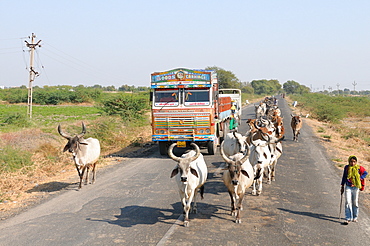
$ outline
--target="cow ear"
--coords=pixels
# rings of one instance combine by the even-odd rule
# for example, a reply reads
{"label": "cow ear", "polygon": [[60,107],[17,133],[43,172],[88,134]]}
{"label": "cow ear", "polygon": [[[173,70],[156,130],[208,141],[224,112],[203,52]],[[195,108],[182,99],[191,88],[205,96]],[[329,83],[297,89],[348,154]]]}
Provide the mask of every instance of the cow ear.
{"label": "cow ear", "polygon": [[198,178],[199,178],[198,174],[196,170],[192,168],[190,168],[191,173]]}
{"label": "cow ear", "polygon": [[170,178],[172,178],[178,174],[178,168],[177,168],[173,169],[173,170],[171,174]]}
{"label": "cow ear", "polygon": [[70,146],[66,145],[63,150],[64,153],[66,151],[70,148],[68,147]]}
{"label": "cow ear", "polygon": [[249,173],[248,175],[247,171],[243,170],[241,170],[241,173],[247,177],[250,178]]}

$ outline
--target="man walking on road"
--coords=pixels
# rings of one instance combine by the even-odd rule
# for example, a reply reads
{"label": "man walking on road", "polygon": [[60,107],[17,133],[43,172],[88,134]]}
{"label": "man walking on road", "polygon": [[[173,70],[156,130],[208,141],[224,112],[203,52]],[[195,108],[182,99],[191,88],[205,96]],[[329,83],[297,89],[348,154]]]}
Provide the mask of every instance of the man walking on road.
{"label": "man walking on road", "polygon": [[359,190],[363,191],[365,187],[365,179],[367,175],[365,168],[357,164],[357,156],[351,155],[348,159],[349,164],[344,167],[341,185],[341,195],[345,194],[345,217],[346,221],[342,224],[348,225],[350,221],[356,222],[358,221],[359,205],[358,207],[359,194]]}

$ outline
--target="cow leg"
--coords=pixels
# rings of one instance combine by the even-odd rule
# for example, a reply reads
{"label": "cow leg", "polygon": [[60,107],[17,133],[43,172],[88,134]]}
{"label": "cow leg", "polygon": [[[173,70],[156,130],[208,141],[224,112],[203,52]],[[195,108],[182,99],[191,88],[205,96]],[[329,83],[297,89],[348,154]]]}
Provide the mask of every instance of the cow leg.
{"label": "cow leg", "polygon": [[267,168],[267,184],[271,184],[271,175],[272,169],[270,164]]}
{"label": "cow leg", "polygon": [[186,202],[184,210],[185,211],[184,226],[187,227],[189,226],[189,212],[191,207],[191,203],[193,199],[194,195],[194,190],[190,195],[187,202]]}
{"label": "cow leg", "polygon": [[229,191],[228,190],[231,200],[231,216],[236,216],[236,208],[235,203],[236,205],[236,200],[234,195],[233,192]]}
{"label": "cow leg", "polygon": [[241,192],[241,194],[239,194],[239,198],[237,206],[237,211],[235,223],[241,223],[241,216],[242,204],[244,196],[244,192]]}
{"label": "cow leg", "polygon": [[271,170],[271,180],[274,181],[275,181],[275,169],[277,161],[278,160],[275,160],[272,165]]}
{"label": "cow leg", "polygon": [[[263,175],[261,175],[257,180],[258,187],[257,191],[257,195],[259,195],[263,192],[262,191]],[[265,168],[261,168],[261,173],[263,173],[264,169]]]}
{"label": "cow leg", "polygon": [[92,164],[92,176],[93,174],[92,179],[92,184],[96,183],[95,182],[96,170],[96,163]]}
{"label": "cow leg", "polygon": [[83,188],[82,187],[82,183],[84,174],[86,169],[86,165],[84,166],[83,167],[80,174],[80,178],[79,189]]}
{"label": "cow leg", "polygon": [[194,197],[193,201],[194,200],[192,205],[191,208],[191,212],[195,214],[197,213],[197,206],[196,202],[198,190],[197,188],[194,192]]}
{"label": "cow leg", "polygon": [[88,179],[90,167],[90,165],[86,165],[86,173],[85,180],[84,184],[87,185],[88,183]]}

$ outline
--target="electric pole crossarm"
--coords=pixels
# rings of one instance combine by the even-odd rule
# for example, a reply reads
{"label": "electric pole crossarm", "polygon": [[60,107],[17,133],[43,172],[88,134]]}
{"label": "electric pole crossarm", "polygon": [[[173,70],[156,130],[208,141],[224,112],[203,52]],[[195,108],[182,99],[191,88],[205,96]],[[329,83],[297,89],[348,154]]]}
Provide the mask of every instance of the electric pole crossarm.
{"label": "electric pole crossarm", "polygon": [[33,67],[34,57],[34,51],[36,47],[41,47],[40,43],[41,41],[40,39],[36,44],[35,41],[36,36],[33,32],[30,38],[31,38],[31,43],[25,41],[28,48],[30,48],[30,59],[29,78],[28,97],[28,109],[27,113],[30,119],[32,118],[32,96],[33,92],[32,89],[33,85],[32,84],[35,78],[38,74],[39,73],[35,71]]}

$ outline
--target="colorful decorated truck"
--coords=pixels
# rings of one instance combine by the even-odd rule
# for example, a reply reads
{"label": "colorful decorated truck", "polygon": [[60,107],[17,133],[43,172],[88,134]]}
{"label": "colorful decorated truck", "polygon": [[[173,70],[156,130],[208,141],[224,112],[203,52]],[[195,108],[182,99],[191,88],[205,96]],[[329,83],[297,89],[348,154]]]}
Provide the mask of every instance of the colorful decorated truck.
{"label": "colorful decorated truck", "polygon": [[229,130],[229,122],[232,116],[231,108],[232,104],[232,98],[224,94],[220,97],[216,71],[209,70],[198,70],[192,69],[179,68],[168,71],[162,72],[156,72],[151,75],[151,82],[152,122],[152,140],[158,142],[159,150],[162,155],[166,154],[170,144],[176,142],[178,147],[186,147],[195,142],[200,147],[204,147],[208,149],[208,153],[212,155],[216,153],[217,147],[221,142],[223,137]]}

